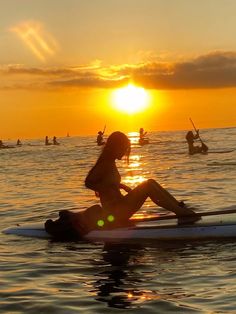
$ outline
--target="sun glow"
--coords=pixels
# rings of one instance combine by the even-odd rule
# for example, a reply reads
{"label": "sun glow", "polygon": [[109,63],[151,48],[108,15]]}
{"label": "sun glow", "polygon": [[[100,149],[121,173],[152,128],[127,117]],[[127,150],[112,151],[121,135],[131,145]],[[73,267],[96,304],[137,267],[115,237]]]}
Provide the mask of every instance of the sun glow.
{"label": "sun glow", "polygon": [[149,103],[149,95],[145,89],[140,87],[137,87],[131,84],[128,85],[128,86],[115,90],[112,95],[112,102],[117,110],[130,114],[138,113],[139,112],[143,111],[148,107]]}

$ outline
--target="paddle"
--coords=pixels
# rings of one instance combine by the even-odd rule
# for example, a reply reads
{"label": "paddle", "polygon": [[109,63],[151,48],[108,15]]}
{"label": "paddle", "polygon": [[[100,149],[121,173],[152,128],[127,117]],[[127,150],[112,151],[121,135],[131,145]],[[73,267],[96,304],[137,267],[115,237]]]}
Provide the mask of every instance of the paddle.
{"label": "paddle", "polygon": [[190,121],[195,131],[198,135],[198,137],[202,145],[203,152],[207,152],[208,150],[208,146],[205,144],[203,142],[199,134],[199,132],[196,128],[191,118],[189,118]]}
{"label": "paddle", "polygon": [[[236,213],[236,207],[235,209],[223,210],[214,211],[210,212],[204,212],[200,213],[198,212],[193,215],[184,216],[180,217],[183,218],[195,217],[195,215],[200,216],[198,217],[208,216],[219,215]],[[150,217],[139,219],[141,218],[133,218],[130,220],[137,222],[155,221],[163,220],[167,220],[176,219],[180,218],[175,215],[165,215],[167,216],[162,215],[164,216],[154,217]]]}
{"label": "paddle", "polygon": [[106,129],[106,124],[105,124],[102,134],[104,134]]}

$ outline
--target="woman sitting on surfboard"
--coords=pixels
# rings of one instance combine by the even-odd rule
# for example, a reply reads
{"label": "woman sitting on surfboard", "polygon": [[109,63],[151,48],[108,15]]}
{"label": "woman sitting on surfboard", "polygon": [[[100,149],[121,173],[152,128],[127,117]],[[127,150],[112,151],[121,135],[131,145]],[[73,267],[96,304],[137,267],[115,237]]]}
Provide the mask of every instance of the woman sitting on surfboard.
{"label": "woman sitting on surfboard", "polygon": [[[199,130],[196,130],[196,135],[194,135],[192,131],[188,131],[185,137],[188,144],[189,154],[192,155],[198,153],[207,153],[208,149],[207,145],[202,142],[199,135]],[[201,146],[194,146],[194,143],[195,139],[200,139],[201,143]]]}
{"label": "woman sitting on surfboard", "polygon": [[[194,216],[194,211],[186,207],[183,202],[178,202],[172,195],[153,179],[149,179],[133,189],[121,183],[121,177],[119,173],[115,162],[125,156],[129,159],[130,149],[130,141],[126,135],[118,131],[111,134],[108,138],[104,148],[94,167],[90,171],[85,181],[85,186],[95,191],[96,196],[99,196],[103,211],[107,214],[108,217],[113,217],[114,224],[124,224],[128,222],[130,217],[141,208],[147,198],[150,197],[155,204],[175,213],[179,217],[179,221],[184,222],[183,216]],[[124,190],[127,194],[123,195],[120,190]],[[197,217],[191,217],[193,222]]]}
{"label": "woman sitting on surfboard", "polygon": [[[129,158],[131,144],[127,136],[123,133],[117,131],[112,133],[108,138],[100,156],[94,166],[88,174],[85,180],[86,187],[94,191],[96,195],[100,198],[101,206],[97,205],[91,207],[80,213],[72,213],[68,211],[64,211],[60,212],[60,218],[55,222],[48,220],[45,225],[46,231],[55,236],[63,236],[62,232],[66,232],[70,235],[82,236],[92,230],[102,228],[112,228],[126,226],[131,223],[129,219],[132,215],[140,209],[148,197],[157,205],[175,213],[178,218],[179,223],[190,223],[200,219],[193,210],[187,208],[183,202],[178,202],[172,195],[153,179],[149,179],[139,185],[133,189],[121,183],[121,178],[116,165],[116,159],[120,160],[125,156]],[[123,195],[120,190],[124,190],[127,194]]]}

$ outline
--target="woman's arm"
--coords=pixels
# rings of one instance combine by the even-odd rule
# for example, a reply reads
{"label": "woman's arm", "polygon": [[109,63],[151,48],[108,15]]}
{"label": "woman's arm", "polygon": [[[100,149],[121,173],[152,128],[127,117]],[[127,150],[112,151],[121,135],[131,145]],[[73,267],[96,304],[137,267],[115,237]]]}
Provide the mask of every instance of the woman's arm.
{"label": "woman's arm", "polygon": [[122,189],[128,193],[129,192],[133,190],[128,186],[124,184],[120,183],[119,188]]}

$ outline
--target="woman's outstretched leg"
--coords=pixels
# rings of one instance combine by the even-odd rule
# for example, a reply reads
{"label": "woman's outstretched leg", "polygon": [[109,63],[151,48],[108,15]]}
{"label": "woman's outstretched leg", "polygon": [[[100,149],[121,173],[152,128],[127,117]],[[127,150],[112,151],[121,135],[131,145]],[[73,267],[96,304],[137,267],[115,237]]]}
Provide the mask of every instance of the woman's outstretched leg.
{"label": "woman's outstretched leg", "polygon": [[190,209],[185,207],[181,207],[180,204],[172,195],[153,179],[149,179],[139,185],[124,197],[124,202],[130,212],[131,216],[140,208],[149,196],[153,202],[159,206],[165,208],[166,210],[174,212],[178,217],[188,216],[192,216],[196,213]]}

